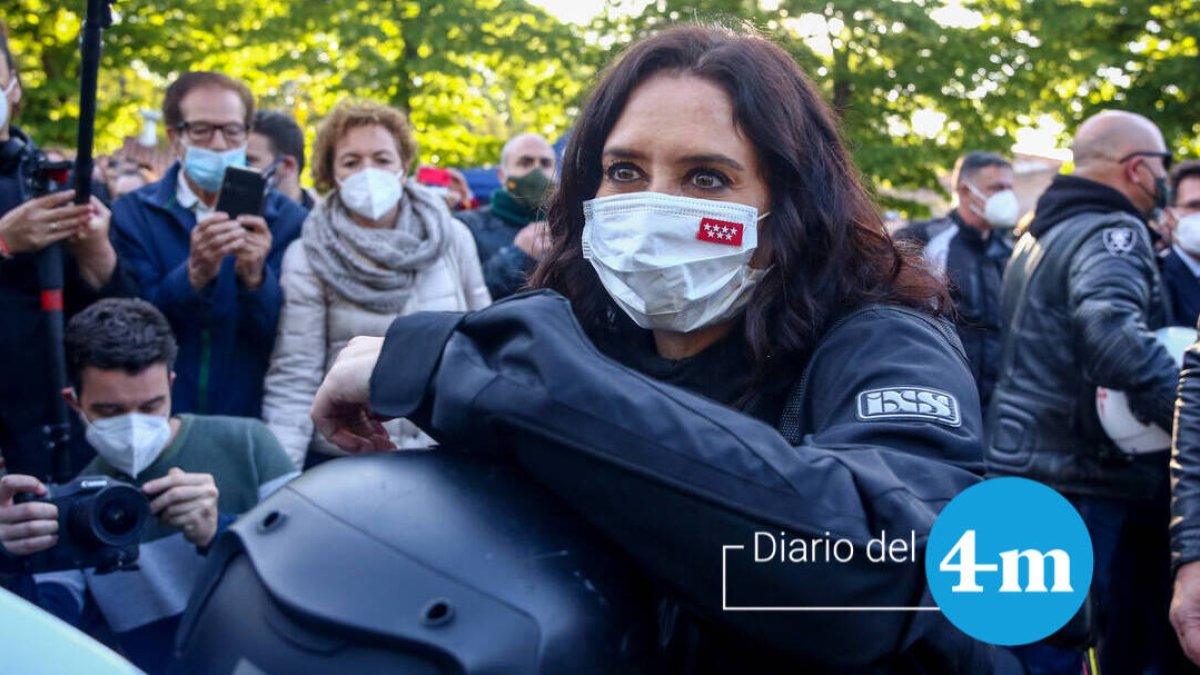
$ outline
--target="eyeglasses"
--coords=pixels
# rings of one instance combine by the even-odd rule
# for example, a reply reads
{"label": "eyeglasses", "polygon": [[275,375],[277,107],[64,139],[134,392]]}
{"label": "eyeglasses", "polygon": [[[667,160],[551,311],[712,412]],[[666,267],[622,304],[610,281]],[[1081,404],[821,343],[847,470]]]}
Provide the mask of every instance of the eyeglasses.
{"label": "eyeglasses", "polygon": [[189,140],[195,143],[207,143],[212,140],[214,133],[219,131],[227,142],[234,144],[239,144],[246,139],[248,131],[247,126],[241,123],[229,123],[221,125],[199,122],[185,122],[177,124],[177,130],[184,132]]}
{"label": "eyeglasses", "polygon": [[1170,152],[1152,151],[1136,151],[1128,154],[1116,161],[1122,164],[1135,157],[1141,156],[1158,157],[1162,159],[1164,170],[1169,172],[1173,162],[1173,156]]}

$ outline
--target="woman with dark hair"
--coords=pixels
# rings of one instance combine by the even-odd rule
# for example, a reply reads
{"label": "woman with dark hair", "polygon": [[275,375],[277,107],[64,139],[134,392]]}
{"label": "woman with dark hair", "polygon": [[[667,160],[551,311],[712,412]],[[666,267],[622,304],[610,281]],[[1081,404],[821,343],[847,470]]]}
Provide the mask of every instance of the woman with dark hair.
{"label": "woman with dark hair", "polygon": [[[468,316],[420,315],[396,320],[385,339],[353,341],[327,376],[312,411],[318,430],[343,448],[360,452],[386,445],[377,416],[408,416],[441,442],[510,453],[533,475],[604,532],[658,581],[661,672],[795,672],[797,667],[878,672],[991,672],[1009,655],[965,637],[932,608],[921,561],[929,528],[946,501],[979,479],[982,423],[976,390],[952,326],[939,316],[947,305],[944,286],[889,238],[840,138],[829,108],[786,52],[764,39],[720,28],[676,27],[635,44],[604,74],[583,111],[570,141],[548,217],[554,244],[530,283],[541,292],[515,297]],[[864,555],[868,542],[884,533],[916,541],[912,559],[873,564]],[[795,544],[840,541],[850,542],[857,554],[797,560]],[[859,608],[873,611],[754,611],[762,607]]]}

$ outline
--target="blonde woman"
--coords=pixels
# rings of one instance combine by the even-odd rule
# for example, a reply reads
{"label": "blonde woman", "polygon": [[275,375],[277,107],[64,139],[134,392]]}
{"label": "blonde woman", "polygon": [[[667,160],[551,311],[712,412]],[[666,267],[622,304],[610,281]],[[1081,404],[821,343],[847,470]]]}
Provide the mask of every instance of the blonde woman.
{"label": "blonde woman", "polygon": [[[420,311],[462,311],[480,309],[490,304],[473,239],[467,227],[452,217],[441,196],[406,178],[405,171],[417,153],[409,121],[400,111],[381,104],[351,101],[338,105],[320,125],[313,149],[313,182],[328,197],[307,216],[300,238],[289,247],[283,260],[281,279],[284,301],[277,338],[265,384],[263,417],[297,466],[312,465],[341,452],[323,439],[314,438],[309,412],[317,387],[340,350],[355,336],[383,336],[394,317]],[[386,424],[391,441],[399,448],[424,447],[431,440],[405,419]]]}

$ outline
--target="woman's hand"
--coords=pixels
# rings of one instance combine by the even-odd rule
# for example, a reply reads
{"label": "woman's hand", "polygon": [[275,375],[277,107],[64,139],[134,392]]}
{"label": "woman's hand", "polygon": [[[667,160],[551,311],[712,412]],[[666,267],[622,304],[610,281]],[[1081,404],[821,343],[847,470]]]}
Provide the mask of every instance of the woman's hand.
{"label": "woman's hand", "polygon": [[336,446],[350,453],[395,449],[379,418],[371,414],[369,408],[370,378],[383,347],[384,338],[370,337],[356,337],[341,351],[316,394],[311,413],[312,419],[318,432]]}
{"label": "woman's hand", "polygon": [[40,251],[52,244],[80,235],[87,228],[92,217],[92,208],[90,204],[78,205],[73,204],[74,190],[67,190],[27,201],[6,213],[0,220],[0,234],[12,254]]}

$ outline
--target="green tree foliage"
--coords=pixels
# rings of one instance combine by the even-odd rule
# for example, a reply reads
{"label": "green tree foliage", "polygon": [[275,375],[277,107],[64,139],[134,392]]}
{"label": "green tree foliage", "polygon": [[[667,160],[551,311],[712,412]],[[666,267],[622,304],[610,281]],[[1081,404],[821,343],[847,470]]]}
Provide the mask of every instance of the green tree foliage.
{"label": "green tree foliage", "polygon": [[1062,129],[1059,140],[1065,142],[1082,119],[1104,108],[1122,108],[1144,113],[1160,124],[1170,145],[1183,155],[1200,153],[1200,115],[1194,102],[1200,87],[1196,37],[1200,32],[1200,2],[1136,0],[980,0],[949,4],[936,0],[699,0],[658,0],[631,20],[605,16],[592,29],[621,43],[670,22],[689,19],[752,24],[789,51],[823,91],[842,119],[844,134],[862,171],[880,189],[934,187],[959,154],[972,149],[1006,152],[1014,145],[1017,130],[1048,117]]}
{"label": "green tree foliage", "polygon": [[1010,109],[1020,123],[1022,111],[1030,116],[1048,114],[1065,124],[1068,135],[1081,120],[1102,109],[1117,108],[1139,112],[1153,119],[1163,131],[1169,145],[1182,157],[1200,156],[1200,110],[1196,105],[1200,91],[1197,38],[1200,33],[1200,4],[1194,0],[1077,0],[1070,2],[1007,0],[981,0],[978,7],[988,23],[981,32],[993,57],[997,101]]}
{"label": "green tree foliage", "polygon": [[[308,129],[344,95],[383,100],[410,111],[422,148],[422,159],[449,166],[493,163],[504,140],[517,131],[535,130],[554,138],[567,130],[590,81],[634,37],[672,22],[698,19],[751,24],[786,48],[812,77],[841,116],[845,136],[864,174],[884,190],[936,186],[935,180],[964,149],[1009,150],[1019,128],[1048,119],[1058,124],[1064,141],[1085,116],[1112,106],[1141,112],[1156,120],[1180,155],[1200,156],[1199,70],[1200,0],[877,0],[657,0],[622,0],[588,26],[565,25],[523,0],[323,0],[299,3],[275,0],[120,0],[117,23],[106,33],[102,71],[98,149],[114,148],[122,136],[137,134],[140,108],[157,108],[165,82],[187,68],[215,68],[246,79],[264,106],[292,111]],[[70,145],[75,133],[77,42],[83,0],[7,0],[5,13],[26,86],[24,122],[44,144]]]}
{"label": "green tree foliage", "polygon": [[[163,90],[172,77],[188,69],[216,69],[245,80],[254,91],[261,107],[290,110],[312,135],[315,122],[346,95],[374,99],[408,110],[426,161],[450,166],[493,163],[504,140],[515,133],[534,130],[555,139],[569,127],[568,104],[578,99],[588,75],[583,37],[542,11],[520,0],[331,0],[297,3],[280,0],[123,0],[115,6],[116,22],[105,34],[96,148],[102,151],[120,146],[121,137],[138,133],[141,108],[158,109]],[[75,135],[77,104],[78,37],[83,0],[8,0],[18,5],[16,12],[5,13],[25,87],[23,122],[43,144],[70,145]]]}

